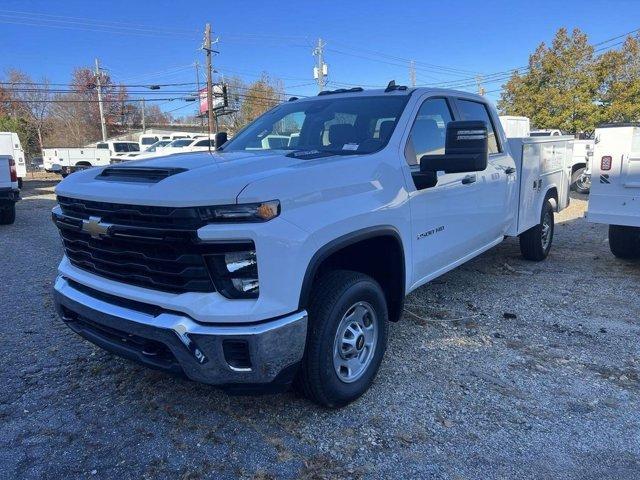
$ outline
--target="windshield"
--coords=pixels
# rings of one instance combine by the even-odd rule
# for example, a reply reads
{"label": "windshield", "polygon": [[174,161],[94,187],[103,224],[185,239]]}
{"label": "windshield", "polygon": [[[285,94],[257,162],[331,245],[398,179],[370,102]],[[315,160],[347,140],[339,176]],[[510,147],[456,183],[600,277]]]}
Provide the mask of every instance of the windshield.
{"label": "windshield", "polygon": [[297,150],[325,152],[334,154],[351,154],[372,153],[381,149],[386,145],[409,97],[407,96],[391,95],[387,96],[365,96],[346,98],[334,98],[330,96],[316,100],[285,103],[264,114],[224,145],[223,151],[284,150]]}
{"label": "windshield", "polygon": [[168,144],[169,147],[178,147],[176,148],[184,147],[188,145],[194,141],[192,139],[184,138],[186,139],[175,140]]}
{"label": "windshield", "polygon": [[155,137],[143,137],[140,143],[143,145],[151,145],[157,142],[159,138]]}

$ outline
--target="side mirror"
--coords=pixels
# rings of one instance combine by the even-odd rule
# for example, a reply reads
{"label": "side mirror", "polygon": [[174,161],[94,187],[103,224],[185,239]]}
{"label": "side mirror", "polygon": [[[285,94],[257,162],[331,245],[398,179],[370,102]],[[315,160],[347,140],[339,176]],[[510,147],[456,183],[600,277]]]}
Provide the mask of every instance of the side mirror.
{"label": "side mirror", "polygon": [[219,132],[215,134],[214,138],[215,148],[217,149],[221,147],[226,141],[227,143],[228,137],[227,132]]}
{"label": "side mirror", "polygon": [[485,121],[455,121],[448,124],[446,131],[445,153],[441,155],[424,155],[420,160],[420,169],[421,173],[443,171],[447,173],[458,173],[482,171],[486,169],[488,158],[488,129]]}

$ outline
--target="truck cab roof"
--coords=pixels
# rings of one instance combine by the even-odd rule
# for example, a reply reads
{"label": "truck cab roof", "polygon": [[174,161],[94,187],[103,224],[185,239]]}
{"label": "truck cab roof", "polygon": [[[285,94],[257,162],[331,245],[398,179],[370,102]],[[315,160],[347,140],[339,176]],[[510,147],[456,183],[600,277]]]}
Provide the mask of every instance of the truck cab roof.
{"label": "truck cab roof", "polygon": [[409,87],[396,85],[392,88],[388,87],[384,89],[380,88],[376,89],[363,89],[360,87],[348,88],[342,88],[334,90],[327,90],[320,92],[317,96],[300,98],[296,97],[292,97],[289,101],[306,101],[320,99],[330,95],[342,98],[349,97],[390,96],[410,96],[414,94],[422,94],[426,93],[451,95],[477,99],[486,102],[486,97],[465,91],[444,88],[432,87]]}

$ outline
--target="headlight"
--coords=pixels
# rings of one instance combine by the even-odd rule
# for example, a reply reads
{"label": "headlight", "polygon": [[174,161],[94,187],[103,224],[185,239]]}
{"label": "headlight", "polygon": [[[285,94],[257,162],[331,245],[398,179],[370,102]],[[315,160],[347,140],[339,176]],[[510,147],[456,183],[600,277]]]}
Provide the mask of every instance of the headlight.
{"label": "headlight", "polygon": [[228,298],[257,298],[259,294],[259,285],[256,253],[253,243],[245,243],[236,245],[234,251],[228,251],[206,256],[207,264],[211,273],[216,288],[220,293]]}
{"label": "headlight", "polygon": [[274,200],[266,202],[206,207],[201,207],[198,209],[200,216],[204,221],[215,222],[262,222],[270,220],[276,217],[280,214],[280,204],[278,200]]}

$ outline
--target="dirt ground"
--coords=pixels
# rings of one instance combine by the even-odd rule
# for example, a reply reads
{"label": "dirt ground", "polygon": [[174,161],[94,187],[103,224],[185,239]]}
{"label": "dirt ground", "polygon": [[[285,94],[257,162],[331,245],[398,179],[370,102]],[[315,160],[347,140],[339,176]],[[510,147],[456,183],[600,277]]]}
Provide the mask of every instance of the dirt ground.
{"label": "dirt ground", "polygon": [[245,479],[415,478],[482,479],[515,478],[640,479],[640,264],[615,259],[608,250],[606,227],[585,222],[586,197],[574,198],[569,209],[556,216],[556,232],[552,254],[544,263],[530,263],[521,258],[514,238],[409,295],[403,320],[391,326],[388,352],[374,386],[361,400],[339,411],[326,411],[291,393],[252,397],[232,397],[211,387],[146,369],[101,351],[72,333],[55,315],[50,291],[63,250],[50,218],[56,177],[40,175],[26,181],[15,225],[0,227],[2,287],[0,291],[0,478]]}

